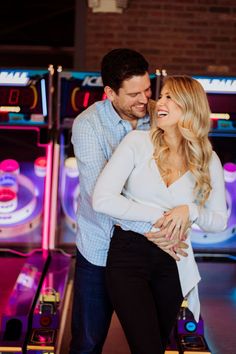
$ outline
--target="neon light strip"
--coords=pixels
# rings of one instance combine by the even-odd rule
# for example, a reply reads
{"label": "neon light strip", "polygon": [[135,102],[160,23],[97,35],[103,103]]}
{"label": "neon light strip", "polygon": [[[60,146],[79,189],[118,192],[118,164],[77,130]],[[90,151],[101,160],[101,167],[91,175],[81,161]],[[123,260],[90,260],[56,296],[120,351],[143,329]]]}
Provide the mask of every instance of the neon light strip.
{"label": "neon light strip", "polygon": [[[28,127],[24,126],[25,127],[21,126],[0,126],[0,131],[1,129],[6,130],[35,130],[39,132],[41,130],[37,127],[32,127],[26,126]],[[47,146],[44,144],[39,144],[37,141],[38,146]]]}
{"label": "neon light strip", "polygon": [[218,120],[219,119],[224,120],[228,120],[230,119],[230,115],[227,113],[211,113],[210,118],[214,120]]}
{"label": "neon light strip", "polygon": [[46,91],[46,86],[45,79],[42,79],[41,82],[41,86],[42,100],[42,104],[43,116],[46,117],[47,115],[47,106]]}
{"label": "neon light strip", "polygon": [[21,110],[22,109],[18,106],[12,106],[14,107],[10,106],[0,106],[0,112],[10,112],[19,113]]}
{"label": "neon light strip", "polygon": [[45,182],[45,186],[44,207],[44,220],[43,227],[42,244],[42,248],[45,250],[49,249],[48,248],[49,229],[50,223],[50,200],[51,192],[50,194],[51,184],[52,163],[52,156],[53,144],[51,141],[47,146],[46,158],[47,162],[46,173]]}
{"label": "neon light strip", "polygon": [[78,111],[78,109],[75,102],[76,93],[81,89],[79,88],[74,88],[71,96],[71,104],[74,111]]}
{"label": "neon light strip", "polygon": [[31,85],[30,87],[32,90],[34,95],[34,99],[33,103],[30,108],[30,109],[34,109],[36,107],[38,99],[38,94],[36,89],[35,86]]}
{"label": "neon light strip", "polygon": [[52,185],[51,194],[52,197],[51,202],[50,226],[49,241],[49,249],[54,249],[55,247],[55,236],[56,232],[57,214],[57,205],[58,183],[59,163],[59,156],[60,148],[59,144],[55,144],[54,148],[53,159],[52,181]]}
{"label": "neon light strip", "polygon": [[7,353],[12,353],[14,354],[16,352],[22,353],[22,347],[13,347],[15,346],[11,347],[7,346],[2,346],[1,344],[0,349],[1,352],[6,352],[7,350]]}
{"label": "neon light strip", "polygon": [[88,105],[90,94],[89,92],[86,92],[84,96],[83,106],[85,109]]}

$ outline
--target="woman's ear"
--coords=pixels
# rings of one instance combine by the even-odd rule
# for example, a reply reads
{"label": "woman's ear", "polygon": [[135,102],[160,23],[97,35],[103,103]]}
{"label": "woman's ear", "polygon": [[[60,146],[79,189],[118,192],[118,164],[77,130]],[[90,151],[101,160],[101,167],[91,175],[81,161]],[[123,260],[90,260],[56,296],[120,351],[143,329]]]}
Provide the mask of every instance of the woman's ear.
{"label": "woman's ear", "polygon": [[107,86],[105,86],[104,89],[104,91],[108,99],[112,102],[113,102],[115,96],[115,92],[114,91],[111,87]]}

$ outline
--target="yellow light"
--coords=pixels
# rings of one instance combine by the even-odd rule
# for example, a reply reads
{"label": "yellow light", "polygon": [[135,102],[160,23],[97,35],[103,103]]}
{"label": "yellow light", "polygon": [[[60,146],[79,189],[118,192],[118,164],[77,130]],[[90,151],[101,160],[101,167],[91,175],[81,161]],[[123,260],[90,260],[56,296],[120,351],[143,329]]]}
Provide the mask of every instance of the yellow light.
{"label": "yellow light", "polygon": [[210,118],[212,119],[216,119],[216,120],[220,119],[224,120],[228,120],[230,119],[230,115],[227,113],[211,113]]}
{"label": "yellow light", "polygon": [[21,109],[19,106],[0,106],[0,112],[10,112],[19,113]]}

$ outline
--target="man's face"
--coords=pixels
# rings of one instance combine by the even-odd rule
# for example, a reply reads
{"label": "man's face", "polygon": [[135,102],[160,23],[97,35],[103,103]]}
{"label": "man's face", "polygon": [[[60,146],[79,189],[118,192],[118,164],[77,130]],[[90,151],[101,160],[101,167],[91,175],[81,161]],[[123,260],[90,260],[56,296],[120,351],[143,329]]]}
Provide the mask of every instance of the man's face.
{"label": "man's face", "polygon": [[137,119],[142,118],[146,115],[147,111],[147,106],[148,100],[151,96],[151,85],[149,75],[147,72],[144,76],[134,76],[131,78],[123,81],[122,87],[119,90],[117,94],[112,90],[111,100],[114,107],[122,119],[130,121],[137,121]]}

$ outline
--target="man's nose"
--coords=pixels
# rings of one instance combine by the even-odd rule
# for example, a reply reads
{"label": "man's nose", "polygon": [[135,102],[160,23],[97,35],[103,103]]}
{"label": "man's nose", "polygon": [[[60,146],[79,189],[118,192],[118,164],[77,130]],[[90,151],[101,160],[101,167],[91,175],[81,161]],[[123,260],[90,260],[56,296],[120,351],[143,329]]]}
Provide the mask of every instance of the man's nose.
{"label": "man's nose", "polygon": [[148,98],[149,98],[147,94],[144,92],[142,93],[140,93],[139,97],[139,101],[142,103],[146,104],[148,102]]}

